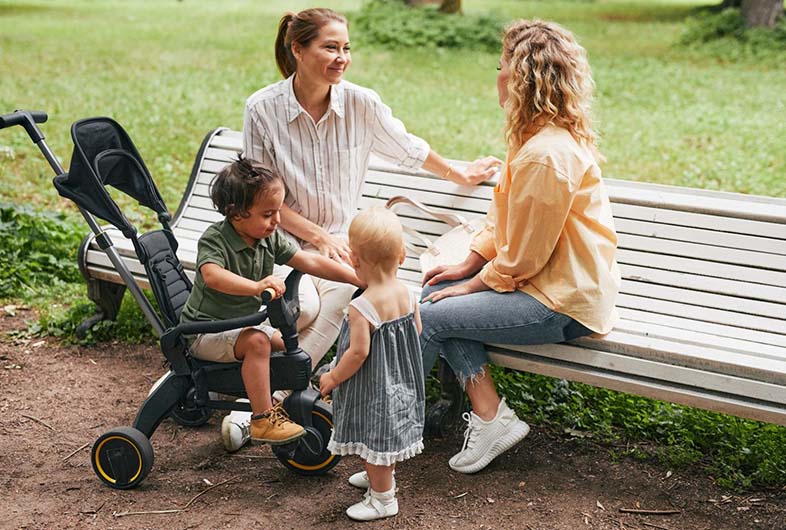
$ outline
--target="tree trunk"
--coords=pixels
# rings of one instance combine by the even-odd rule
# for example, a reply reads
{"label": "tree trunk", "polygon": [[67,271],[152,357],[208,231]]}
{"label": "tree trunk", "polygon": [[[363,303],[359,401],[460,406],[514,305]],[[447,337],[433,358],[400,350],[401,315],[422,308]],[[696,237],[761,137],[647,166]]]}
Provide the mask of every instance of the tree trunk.
{"label": "tree trunk", "polygon": [[461,6],[461,0],[443,0],[439,9],[440,12],[449,14],[462,13]]}
{"label": "tree trunk", "polygon": [[783,0],[742,0],[741,4],[742,12],[748,27],[760,27],[773,28],[779,17],[783,15],[784,7]]}
{"label": "tree trunk", "polygon": [[723,1],[720,7],[724,9],[732,7],[736,8],[740,8],[742,3],[742,0],[723,0]]}

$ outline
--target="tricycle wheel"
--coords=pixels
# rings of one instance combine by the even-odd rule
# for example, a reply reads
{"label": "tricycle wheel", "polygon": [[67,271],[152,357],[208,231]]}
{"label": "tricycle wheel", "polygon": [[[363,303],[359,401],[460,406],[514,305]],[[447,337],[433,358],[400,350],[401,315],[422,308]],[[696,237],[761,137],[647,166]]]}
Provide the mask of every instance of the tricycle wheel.
{"label": "tricycle wheel", "polygon": [[144,480],[152,468],[154,461],[154,455],[152,446],[148,438],[140,431],[132,427],[118,427],[100,436],[93,445],[91,452],[91,462],[93,470],[103,483],[114,489],[130,489],[135,487]]}
{"label": "tricycle wheel", "polygon": [[272,446],[273,452],[282,464],[289,469],[301,475],[318,475],[326,473],[336,465],[340,459],[339,455],[334,455],[326,448],[333,430],[332,406],[320,400],[315,403],[312,412],[312,426],[307,428],[307,434],[297,442],[293,452],[291,444],[283,446]]}
{"label": "tricycle wheel", "polygon": [[[188,391],[188,395],[184,398],[170,411],[169,415],[174,421],[180,425],[188,427],[198,427],[207,423],[214,413],[213,409],[205,407],[200,407],[195,405],[194,392],[193,388]],[[210,398],[214,399],[212,392]]]}

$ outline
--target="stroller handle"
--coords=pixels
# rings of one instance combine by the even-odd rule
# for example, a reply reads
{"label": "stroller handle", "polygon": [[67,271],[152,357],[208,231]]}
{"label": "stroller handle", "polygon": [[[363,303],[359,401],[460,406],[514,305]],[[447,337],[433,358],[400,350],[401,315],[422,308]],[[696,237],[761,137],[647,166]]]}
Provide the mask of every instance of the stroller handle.
{"label": "stroller handle", "polygon": [[17,125],[22,125],[35,144],[45,138],[38,128],[34,123],[43,123],[47,121],[48,117],[46,113],[42,111],[35,111],[17,110],[10,114],[0,115],[0,129],[11,127]]}

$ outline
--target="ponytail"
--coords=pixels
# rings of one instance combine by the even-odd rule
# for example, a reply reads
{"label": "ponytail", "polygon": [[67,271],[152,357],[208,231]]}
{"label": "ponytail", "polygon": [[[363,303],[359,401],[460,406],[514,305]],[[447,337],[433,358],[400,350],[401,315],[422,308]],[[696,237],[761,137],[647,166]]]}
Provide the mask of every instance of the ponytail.
{"label": "ponytail", "polygon": [[347,25],[346,18],[332,10],[324,8],[313,8],[301,11],[297,14],[287,13],[280,19],[275,44],[275,55],[277,66],[284,78],[290,77],[297,70],[297,64],[291,48],[294,41],[305,48],[309,46],[313,39],[317,37],[322,26],[333,20]]}
{"label": "ponytail", "polygon": [[291,22],[295,19],[296,15],[292,13],[286,13],[281,19],[279,23],[278,31],[275,42],[275,57],[278,68],[284,78],[287,78],[295,72],[296,68],[296,62],[291,50],[291,40],[287,41],[287,35]]}

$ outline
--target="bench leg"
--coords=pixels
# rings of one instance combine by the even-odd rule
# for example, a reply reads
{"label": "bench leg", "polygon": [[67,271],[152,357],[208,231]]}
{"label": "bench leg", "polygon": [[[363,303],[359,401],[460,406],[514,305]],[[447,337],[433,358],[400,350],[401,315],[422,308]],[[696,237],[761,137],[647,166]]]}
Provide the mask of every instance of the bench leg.
{"label": "bench leg", "polygon": [[464,412],[468,410],[468,402],[465,394],[453,372],[445,361],[440,358],[438,362],[438,378],[440,382],[441,392],[439,399],[427,408],[425,422],[425,429],[427,436],[444,438],[452,435],[462,429],[464,425],[461,417]]}
{"label": "bench leg", "polygon": [[87,318],[80,323],[76,330],[77,337],[81,339],[85,338],[89,329],[98,322],[104,320],[115,320],[119,312],[126,288],[126,286],[92,278],[87,279],[87,292],[88,298],[96,304],[97,308],[96,313]]}

